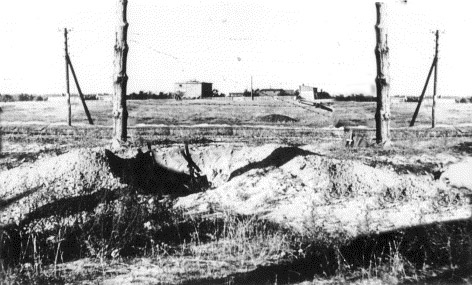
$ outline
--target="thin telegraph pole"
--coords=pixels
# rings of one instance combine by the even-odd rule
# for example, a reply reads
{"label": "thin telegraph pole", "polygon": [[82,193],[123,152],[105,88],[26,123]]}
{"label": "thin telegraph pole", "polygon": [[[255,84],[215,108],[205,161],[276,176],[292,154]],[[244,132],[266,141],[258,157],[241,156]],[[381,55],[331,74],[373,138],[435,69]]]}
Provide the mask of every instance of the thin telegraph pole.
{"label": "thin telegraph pole", "polygon": [[436,109],[437,81],[438,58],[438,48],[439,32],[440,31],[436,30],[435,37],[436,37],[435,54],[435,60],[434,79],[433,97],[432,114],[432,128],[435,128],[436,120]]}
{"label": "thin telegraph pole", "polygon": [[435,125],[435,118],[436,96],[437,74],[438,49],[438,43],[439,33],[440,32],[436,31],[436,48],[435,55],[426,80],[422,93],[420,96],[417,107],[415,110],[414,114],[410,123],[410,127],[413,127],[420,109],[421,104],[423,100],[433,69],[435,70],[434,83],[433,99],[432,116],[432,126],[434,129]]}
{"label": "thin telegraph pole", "polygon": [[433,69],[436,64],[437,58],[434,58],[427,77],[422,93],[419,99],[418,104],[411,121],[410,123],[410,127],[413,127],[420,109],[421,104],[423,100],[427,88]]}
{"label": "thin telegraph pole", "polygon": [[68,31],[65,27],[64,30],[64,35],[65,55],[65,62],[66,82],[66,88],[67,116],[67,120],[68,126],[71,126],[71,109],[70,94],[69,75],[68,56]]}
{"label": "thin telegraph pole", "polygon": [[254,100],[253,87],[253,78],[251,74],[251,96],[252,102]]}
{"label": "thin telegraph pole", "polygon": [[91,125],[93,125],[93,121],[91,117],[90,113],[87,107],[84,96],[82,92],[76,75],[69,56],[67,54],[66,58],[73,76],[74,80],[76,84],[77,90],[78,92],[83,106],[89,123]]}

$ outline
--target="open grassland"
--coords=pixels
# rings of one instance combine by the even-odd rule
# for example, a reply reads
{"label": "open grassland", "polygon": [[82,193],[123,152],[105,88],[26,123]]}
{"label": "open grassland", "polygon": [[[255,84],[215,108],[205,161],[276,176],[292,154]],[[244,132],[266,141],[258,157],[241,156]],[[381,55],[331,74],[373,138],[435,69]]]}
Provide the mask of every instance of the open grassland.
{"label": "open grassland", "polygon": [[[308,126],[313,127],[320,127],[362,125],[372,127],[376,124],[374,118],[376,107],[376,102],[333,102],[331,106],[335,111],[332,113],[291,101],[267,100],[245,101],[217,100],[207,99],[203,100],[186,100],[182,101],[166,100],[128,100],[129,126],[144,124],[188,125],[201,124],[258,125]],[[47,101],[43,102],[25,102],[1,103],[0,122],[5,123],[16,122],[48,124],[64,124],[66,120],[66,110],[65,101]],[[457,125],[469,123],[472,116],[472,104],[458,104],[450,100],[439,100],[437,107],[437,124]],[[392,121],[391,128],[408,126],[417,103],[398,102],[391,105]],[[108,101],[87,101],[88,107],[96,125],[103,125],[110,126],[112,122],[112,104]],[[423,104],[417,119],[416,125],[431,125],[431,102],[425,100]],[[80,102],[73,102],[72,107],[72,124],[88,124]],[[294,120],[283,122],[276,120],[261,120],[261,117],[275,114],[286,116]]]}

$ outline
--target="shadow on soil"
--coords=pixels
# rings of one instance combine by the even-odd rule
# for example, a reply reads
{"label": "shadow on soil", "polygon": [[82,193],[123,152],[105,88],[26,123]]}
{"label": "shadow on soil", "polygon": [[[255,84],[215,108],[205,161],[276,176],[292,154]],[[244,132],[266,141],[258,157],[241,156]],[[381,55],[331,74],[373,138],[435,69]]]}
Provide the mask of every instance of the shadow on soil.
{"label": "shadow on soil", "polygon": [[106,155],[110,164],[111,171],[115,176],[120,177],[122,182],[135,187],[140,194],[149,194],[164,195],[171,194],[176,196],[180,196],[189,194],[190,185],[192,178],[190,175],[170,169],[156,162],[149,151],[145,153],[139,152],[134,158],[128,159],[121,158],[110,151],[106,149]]}
{"label": "shadow on soil", "polygon": [[[337,276],[342,277],[344,281],[371,277],[394,276],[399,279],[418,274],[423,281],[406,282],[416,284],[463,284],[465,278],[471,278],[472,266],[472,221],[467,220],[416,227],[393,232],[356,238],[346,245],[335,246],[335,242],[328,246],[310,244],[307,256],[286,264],[279,265],[263,266],[246,273],[237,273],[224,278],[212,279],[212,278],[188,281],[181,284],[289,284],[306,281],[312,281],[316,278],[328,279]],[[391,272],[394,260],[401,267],[401,271]],[[435,277],[430,278],[422,277],[428,274],[426,267],[435,272]],[[443,272],[437,270],[442,268]]]}
{"label": "shadow on soil", "polygon": [[294,158],[300,156],[318,155],[318,154],[295,147],[282,147],[274,150],[269,156],[264,159],[260,161],[251,163],[233,171],[230,175],[228,181],[249,171],[255,169],[260,169],[273,166],[274,167],[280,167]]}
{"label": "shadow on soil", "polygon": [[39,186],[32,189],[30,189],[12,197],[4,200],[0,199],[0,211],[1,211],[6,207],[7,207],[13,203],[14,203],[23,198],[39,190],[42,186]]}

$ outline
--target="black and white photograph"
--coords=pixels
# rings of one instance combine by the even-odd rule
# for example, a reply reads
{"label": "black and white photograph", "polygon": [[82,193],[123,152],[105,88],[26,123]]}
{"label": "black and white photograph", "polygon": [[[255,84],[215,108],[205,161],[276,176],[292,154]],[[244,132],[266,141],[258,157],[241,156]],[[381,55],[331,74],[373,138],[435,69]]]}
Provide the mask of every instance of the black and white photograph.
{"label": "black and white photograph", "polygon": [[0,284],[143,284],[218,285],[413,284],[417,285],[472,284],[472,90],[469,86],[472,76],[472,2],[465,0],[291,0],[14,0],[0,3]]}

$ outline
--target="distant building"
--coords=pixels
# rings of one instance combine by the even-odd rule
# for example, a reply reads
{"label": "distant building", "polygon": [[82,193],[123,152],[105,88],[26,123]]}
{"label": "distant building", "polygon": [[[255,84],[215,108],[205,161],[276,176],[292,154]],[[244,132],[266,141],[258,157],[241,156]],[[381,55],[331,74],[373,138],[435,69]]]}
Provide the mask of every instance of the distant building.
{"label": "distant building", "polygon": [[284,96],[294,96],[295,94],[295,90],[289,90],[285,89],[284,92]]}
{"label": "distant building", "polygon": [[230,92],[228,96],[229,97],[243,97],[244,95],[244,93],[240,92]]}
{"label": "distant building", "polygon": [[189,98],[187,99],[196,98],[201,98],[212,97],[213,94],[212,89],[212,83],[201,82],[197,81],[189,81],[187,82],[179,83],[175,83],[175,93],[177,94],[181,94],[183,99],[184,98]]}
{"label": "distant building", "polygon": [[258,92],[260,96],[289,96],[294,95],[294,90],[275,89],[260,89],[259,92]]}
{"label": "distant building", "polygon": [[318,99],[318,92],[316,87],[301,85],[299,88],[299,96],[307,100],[313,100]]}

